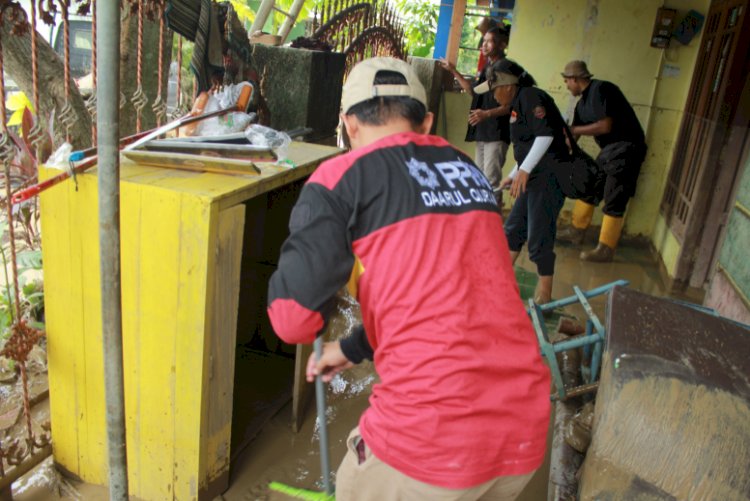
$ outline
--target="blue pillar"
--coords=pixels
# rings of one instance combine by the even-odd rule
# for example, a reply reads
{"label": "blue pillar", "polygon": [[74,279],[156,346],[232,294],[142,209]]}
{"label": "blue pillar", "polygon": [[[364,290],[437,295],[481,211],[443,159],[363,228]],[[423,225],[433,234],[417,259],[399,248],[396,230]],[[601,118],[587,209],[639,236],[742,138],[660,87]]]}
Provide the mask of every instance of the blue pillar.
{"label": "blue pillar", "polygon": [[434,59],[444,58],[446,55],[451,26],[454,0],[442,0],[439,12],[438,22],[433,55]]}

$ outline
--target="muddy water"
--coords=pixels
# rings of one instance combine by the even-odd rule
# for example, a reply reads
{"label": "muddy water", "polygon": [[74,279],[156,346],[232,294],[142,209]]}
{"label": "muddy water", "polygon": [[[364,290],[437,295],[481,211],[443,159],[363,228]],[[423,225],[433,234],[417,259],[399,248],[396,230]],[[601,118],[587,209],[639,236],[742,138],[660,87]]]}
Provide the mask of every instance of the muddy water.
{"label": "muddy water", "polygon": [[[222,496],[227,500],[263,500],[276,498],[267,489],[268,482],[275,481],[296,487],[314,490],[323,490],[319,451],[320,445],[314,402],[310,404],[300,431],[296,434],[291,431],[291,402],[274,416],[259,435],[238,458],[231,471],[230,489]],[[361,413],[367,407],[370,391],[377,378],[372,363],[366,362],[336,376],[326,387],[326,421],[328,430],[331,465],[334,471],[345,453],[345,440],[350,430],[357,425]],[[360,320],[359,307],[349,296],[340,296],[336,310],[329,323],[327,339],[332,340],[348,335]],[[335,471],[333,477],[335,483]]]}
{"label": "muddy water", "polygon": [[[262,431],[232,464],[230,486],[222,498],[228,501],[245,501],[283,499],[267,492],[267,483],[277,481],[298,487],[322,491],[318,434],[315,423],[314,404],[309,407],[301,430],[296,434],[291,431],[291,404],[288,404],[265,425]],[[586,264],[578,260],[579,248],[557,248],[557,269],[553,297],[559,298],[573,294],[571,285],[575,284],[586,290],[622,278],[630,280],[633,288],[655,295],[665,295],[656,266],[651,263],[646,252],[629,249],[619,250],[615,262],[606,264]],[[344,440],[366,407],[370,389],[376,378],[371,364],[366,363],[352,369],[337,377],[327,388],[329,445],[332,467],[336,469],[345,452]],[[107,492],[105,488],[72,482],[60,478],[48,462],[14,486],[15,500],[20,501],[39,501],[51,499],[81,499],[98,501],[107,499]],[[351,301],[341,300],[335,316],[331,322],[331,336],[335,338],[347,334],[358,318],[356,307]],[[523,501],[538,501],[546,499],[547,480],[549,467],[548,458],[519,499]],[[535,271],[524,251],[517,263],[525,269]],[[595,310],[604,321],[604,298],[592,302]]]}
{"label": "muddy water", "polygon": [[[263,431],[233,465],[231,476],[230,487],[223,497],[227,501],[238,501],[288,499],[268,490],[267,486],[272,480],[296,487],[319,491],[324,490],[320,466],[319,438],[314,407],[309,408],[303,426],[297,434],[290,432],[291,405],[287,405],[266,426]],[[346,451],[345,441],[351,429],[357,425],[361,414],[367,407],[371,386],[378,380],[372,364],[366,362],[340,374],[327,387],[327,421],[332,472],[332,477],[335,483],[335,472]],[[360,318],[358,307],[351,298],[341,297],[335,314],[330,323],[328,335],[330,339],[336,339],[349,334]],[[520,497],[519,501],[536,501],[546,499],[550,455]]]}
{"label": "muddy water", "polygon": [[[287,405],[281,412],[277,414],[241,456],[232,469],[230,488],[223,496],[226,501],[288,499],[268,491],[267,486],[272,480],[296,487],[319,491],[324,490],[320,466],[319,439],[315,408],[311,406],[301,429],[296,435],[290,431],[291,405]],[[333,480],[335,484],[335,470],[346,452],[345,441],[351,429],[357,425],[361,414],[367,407],[371,387],[377,380],[373,365],[366,362],[336,376],[327,387],[327,410],[326,415]],[[349,334],[360,317],[357,304],[348,297],[341,297],[335,314],[330,323],[328,335],[330,339],[336,339]],[[545,499],[548,470],[546,463],[520,499],[526,501]]]}

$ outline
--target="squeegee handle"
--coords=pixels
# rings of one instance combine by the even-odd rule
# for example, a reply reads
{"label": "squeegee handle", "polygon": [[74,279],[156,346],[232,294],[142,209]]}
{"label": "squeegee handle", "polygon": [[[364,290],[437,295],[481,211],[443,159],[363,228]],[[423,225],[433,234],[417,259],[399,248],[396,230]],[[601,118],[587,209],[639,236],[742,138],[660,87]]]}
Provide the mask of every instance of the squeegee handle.
{"label": "squeegee handle", "polygon": [[[326,418],[326,400],[325,389],[321,374],[318,374],[315,379],[315,389],[317,413],[317,417],[319,429],[319,439],[321,463],[321,471],[323,478],[324,489],[327,495],[333,495],[333,488],[330,477],[330,460],[328,446],[327,421]],[[323,349],[323,339],[320,335],[314,342],[314,350],[317,361],[322,357]]]}

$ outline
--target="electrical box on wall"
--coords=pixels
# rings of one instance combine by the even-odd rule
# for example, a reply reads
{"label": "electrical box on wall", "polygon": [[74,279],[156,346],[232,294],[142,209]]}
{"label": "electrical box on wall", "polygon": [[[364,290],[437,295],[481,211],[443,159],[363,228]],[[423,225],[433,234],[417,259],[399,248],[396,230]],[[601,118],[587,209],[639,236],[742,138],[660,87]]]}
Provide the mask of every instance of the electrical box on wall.
{"label": "electrical box on wall", "polygon": [[683,44],[685,45],[689,44],[693,37],[699,33],[704,21],[704,16],[695,10],[690,10],[683,20],[675,28],[673,35],[673,37]]}
{"label": "electrical box on wall", "polygon": [[674,24],[677,13],[676,9],[664,8],[659,8],[657,11],[654,27],[651,39],[651,47],[660,48],[665,48],[669,47],[671,35],[674,28]]}

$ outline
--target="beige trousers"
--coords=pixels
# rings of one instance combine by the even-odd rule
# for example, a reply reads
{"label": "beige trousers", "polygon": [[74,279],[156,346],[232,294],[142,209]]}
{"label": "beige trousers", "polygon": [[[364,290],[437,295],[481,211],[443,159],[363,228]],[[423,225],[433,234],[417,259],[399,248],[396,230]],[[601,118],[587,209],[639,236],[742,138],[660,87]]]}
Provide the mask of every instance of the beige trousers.
{"label": "beige trousers", "polygon": [[492,186],[493,190],[498,190],[499,185],[503,178],[502,169],[505,162],[509,145],[501,140],[494,142],[476,142],[475,151],[476,164],[480,167]]}
{"label": "beige trousers", "polygon": [[360,465],[357,444],[362,440],[357,427],[350,434],[347,440],[347,452],[337,472],[336,479],[336,501],[471,501],[475,500],[490,501],[514,501],[532,477],[533,472],[525,475],[498,477],[483,484],[465,489],[449,489],[435,486],[410,478],[384,463],[374,456],[368,446],[364,448],[364,460]]}

